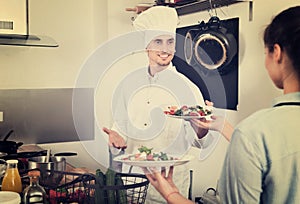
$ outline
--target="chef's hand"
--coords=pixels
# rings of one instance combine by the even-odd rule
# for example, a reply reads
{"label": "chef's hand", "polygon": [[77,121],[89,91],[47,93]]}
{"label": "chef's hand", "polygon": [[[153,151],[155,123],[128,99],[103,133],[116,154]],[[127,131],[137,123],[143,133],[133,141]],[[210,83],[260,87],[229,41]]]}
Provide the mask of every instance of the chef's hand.
{"label": "chef's hand", "polygon": [[190,121],[192,126],[194,126],[200,129],[219,131],[219,133],[224,125],[224,118],[220,116],[211,116],[210,120],[205,119],[207,118],[191,119]]}
{"label": "chef's hand", "polygon": [[[201,118],[199,119],[193,119],[189,120],[192,127],[197,135],[198,138],[200,139],[204,137],[205,137],[208,132],[208,131],[210,128],[208,126],[201,124],[198,123],[201,121],[205,122],[205,118]],[[213,102],[206,100],[205,102],[206,106],[211,108],[212,110],[213,106]]]}
{"label": "chef's hand", "polygon": [[143,168],[143,170],[146,176],[150,182],[169,204],[188,204],[193,203],[184,197],[180,194],[178,189],[175,185],[173,181],[173,172],[174,168],[172,165],[169,170],[168,175],[166,175],[166,169],[162,168],[161,172],[160,172],[155,169],[151,169],[150,172],[148,168]]}
{"label": "chef's hand", "polygon": [[205,129],[208,130],[212,130],[220,132],[228,141],[230,141],[232,133],[233,133],[233,128],[232,126],[224,117],[220,116],[211,116],[211,120],[207,120],[204,118],[198,119],[194,119],[190,120],[190,122],[193,128],[198,128],[201,130]]}
{"label": "chef's hand", "polygon": [[198,124],[198,123],[192,121],[195,120],[199,120],[197,119],[193,119],[191,120],[190,121],[191,125],[197,135],[197,136],[200,140],[201,138],[205,137],[208,132],[208,129],[204,128],[201,128]]}
{"label": "chef's hand", "polygon": [[121,136],[115,131],[107,128],[105,127],[103,127],[103,131],[108,134],[109,138],[109,146],[114,147],[118,149],[126,149],[127,147],[127,145],[125,139]]}

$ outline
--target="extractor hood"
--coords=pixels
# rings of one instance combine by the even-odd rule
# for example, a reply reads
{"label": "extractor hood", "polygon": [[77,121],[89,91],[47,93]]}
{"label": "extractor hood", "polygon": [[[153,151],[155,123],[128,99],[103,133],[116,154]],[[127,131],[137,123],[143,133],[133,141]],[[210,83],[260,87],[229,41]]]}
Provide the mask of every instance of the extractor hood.
{"label": "extractor hood", "polygon": [[0,45],[28,46],[47,47],[59,47],[55,40],[48,36],[34,35],[30,34],[29,29],[29,0],[0,0]]}

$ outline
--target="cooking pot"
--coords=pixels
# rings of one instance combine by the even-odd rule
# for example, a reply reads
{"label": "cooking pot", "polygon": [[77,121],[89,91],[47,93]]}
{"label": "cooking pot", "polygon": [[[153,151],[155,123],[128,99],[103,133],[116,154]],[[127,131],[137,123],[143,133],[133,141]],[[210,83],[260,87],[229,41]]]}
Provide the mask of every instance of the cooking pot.
{"label": "cooking pot", "polygon": [[44,186],[50,187],[53,186],[58,185],[63,177],[63,175],[64,174],[55,172],[56,171],[65,171],[66,167],[66,160],[64,157],[58,156],[60,157],[56,157],[54,156],[49,158],[49,162],[46,161],[47,157],[48,156],[39,156],[37,157],[33,157],[28,159],[28,169],[39,169],[41,173],[40,176],[40,184]]}
{"label": "cooking pot", "polygon": [[232,33],[227,33],[227,29],[221,25],[219,18],[213,15],[207,23],[201,22],[198,29],[191,29],[187,31],[185,38],[184,50],[186,61],[190,66],[197,66],[209,70],[217,70],[221,73],[224,72],[224,68],[230,63],[232,59],[237,53],[237,43],[235,38]]}
{"label": "cooking pot", "polygon": [[21,142],[9,141],[7,140],[9,136],[13,133],[13,130],[10,130],[6,135],[2,141],[0,141],[0,152],[3,152],[9,154],[13,154],[17,153],[18,148],[22,145],[24,144]]}
{"label": "cooking pot", "polygon": [[1,159],[3,160],[16,159],[20,162],[18,162],[18,167],[19,171],[23,171],[27,169],[28,163],[28,158],[35,157],[39,156],[46,155],[46,151],[44,150],[42,151],[37,151],[21,152],[10,154],[8,154],[4,152],[0,152],[0,161]]}
{"label": "cooking pot", "polygon": [[[66,159],[62,156],[72,156],[77,155],[77,153],[73,153],[68,152],[64,153],[58,153],[53,156],[50,156],[48,159],[47,156],[42,156],[32,157],[28,159],[28,169],[39,169],[41,173],[40,178],[40,184],[44,186],[50,187],[54,187],[58,185],[62,179],[63,177],[63,173],[66,169]],[[49,159],[48,161],[46,160]]]}

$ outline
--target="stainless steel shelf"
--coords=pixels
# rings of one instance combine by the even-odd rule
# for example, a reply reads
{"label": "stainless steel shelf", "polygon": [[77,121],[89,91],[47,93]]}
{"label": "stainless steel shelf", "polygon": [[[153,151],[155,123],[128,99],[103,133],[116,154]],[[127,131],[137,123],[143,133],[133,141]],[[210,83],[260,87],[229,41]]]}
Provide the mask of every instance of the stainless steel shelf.
{"label": "stainless steel shelf", "polygon": [[225,6],[228,6],[233,4],[243,2],[247,2],[244,0],[210,0],[212,1],[206,0],[200,0],[192,2],[186,4],[178,5],[175,4],[174,6],[177,11],[178,15],[184,15],[201,11],[210,10],[212,7],[213,9]]}

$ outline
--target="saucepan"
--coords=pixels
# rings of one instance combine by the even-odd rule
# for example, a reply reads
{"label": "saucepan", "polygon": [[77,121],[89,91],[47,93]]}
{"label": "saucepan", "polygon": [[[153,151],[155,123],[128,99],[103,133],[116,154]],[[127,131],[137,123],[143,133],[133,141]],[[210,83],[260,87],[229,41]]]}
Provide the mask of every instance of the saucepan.
{"label": "saucepan", "polygon": [[53,156],[42,156],[32,157],[28,159],[28,169],[39,169],[41,173],[40,176],[40,184],[44,186],[50,187],[54,187],[58,185],[63,177],[63,173],[66,169],[66,160],[65,156],[73,156],[77,155],[77,153],[67,152],[61,152],[63,153],[58,153]]}
{"label": "saucepan", "polygon": [[8,160],[9,159],[16,159],[20,158],[27,159],[33,157],[41,156],[46,155],[47,151],[45,150],[41,150],[43,151],[33,151],[23,152],[13,153],[9,154],[4,152],[0,152],[0,159]]}
{"label": "saucepan", "polygon": [[214,15],[207,23],[201,22],[198,28],[191,29],[187,31],[185,38],[185,42],[184,47],[186,62],[191,66],[197,66],[207,70],[218,70],[220,73],[225,71],[223,69],[230,63],[233,58],[237,53],[237,43],[235,37],[230,33],[227,30],[221,23],[220,19]]}
{"label": "saucepan", "polygon": [[15,131],[11,130],[4,136],[4,139],[0,141],[0,152],[3,152],[9,154],[13,154],[17,153],[18,148],[23,145],[23,142],[20,142],[10,141],[7,139],[11,136],[10,135]]}
{"label": "saucepan", "polygon": [[4,153],[6,152],[0,152],[0,159],[5,160],[13,159],[17,159],[19,161],[18,163],[18,167],[19,171],[22,171],[27,169],[28,163],[28,158],[35,157],[39,156],[46,155],[46,151],[44,150],[42,151],[37,151],[21,152],[10,154]]}

